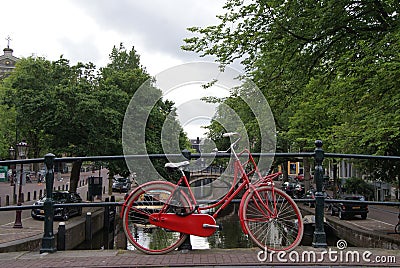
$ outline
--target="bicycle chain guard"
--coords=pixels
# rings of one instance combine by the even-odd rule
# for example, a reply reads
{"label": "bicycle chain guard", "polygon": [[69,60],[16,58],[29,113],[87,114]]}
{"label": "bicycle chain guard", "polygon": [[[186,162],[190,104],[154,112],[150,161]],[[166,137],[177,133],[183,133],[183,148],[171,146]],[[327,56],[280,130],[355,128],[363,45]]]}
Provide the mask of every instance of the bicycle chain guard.
{"label": "bicycle chain guard", "polygon": [[154,213],[149,216],[150,223],[156,226],[174,231],[183,233],[202,237],[206,237],[211,236],[215,232],[218,227],[214,218],[207,214],[193,214],[185,216],[180,216],[173,213]]}

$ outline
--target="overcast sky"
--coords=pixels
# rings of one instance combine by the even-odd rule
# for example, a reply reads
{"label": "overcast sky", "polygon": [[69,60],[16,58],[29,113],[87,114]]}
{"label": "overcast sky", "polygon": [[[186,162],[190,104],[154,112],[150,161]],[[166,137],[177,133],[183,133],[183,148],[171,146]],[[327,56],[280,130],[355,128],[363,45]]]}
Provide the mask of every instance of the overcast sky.
{"label": "overcast sky", "polygon": [[181,51],[180,46],[184,44],[183,39],[193,35],[185,29],[194,26],[206,26],[218,23],[216,15],[224,12],[222,8],[224,1],[212,0],[150,0],[146,1],[132,0],[32,0],[1,1],[0,32],[0,44],[3,48],[7,46],[7,36],[11,36],[10,46],[14,51],[14,56],[21,57],[27,57],[32,55],[43,56],[50,60],[57,60],[61,54],[73,64],[79,61],[84,62],[92,62],[98,67],[105,66],[112,48],[122,42],[129,51],[133,45],[141,57],[141,62],[152,76],[169,67],[196,60],[202,60],[196,53]]}
{"label": "overcast sky", "polygon": [[[93,62],[98,68],[105,66],[109,61],[109,55],[113,47],[118,46],[122,42],[128,51],[134,46],[141,58],[141,63],[152,76],[178,65],[198,61],[212,61],[212,58],[200,58],[198,54],[181,50],[180,46],[184,44],[183,39],[194,35],[186,29],[193,26],[203,26],[215,25],[219,21],[216,16],[224,13],[222,7],[225,1],[219,0],[110,0],[13,0],[1,2],[0,31],[0,49],[6,48],[8,42],[7,37],[11,38],[10,45],[16,57],[42,56],[51,61],[58,60],[61,54],[74,65],[79,61],[84,63]],[[182,123],[190,138],[202,135],[204,131],[199,129],[200,124],[205,124],[209,120],[202,114],[197,114],[198,120],[188,119]],[[188,104],[199,103],[194,99],[187,99],[185,103],[181,103],[182,107],[192,107]],[[207,111],[207,118],[210,114],[210,107]],[[178,108],[178,113],[182,114],[182,109]]]}

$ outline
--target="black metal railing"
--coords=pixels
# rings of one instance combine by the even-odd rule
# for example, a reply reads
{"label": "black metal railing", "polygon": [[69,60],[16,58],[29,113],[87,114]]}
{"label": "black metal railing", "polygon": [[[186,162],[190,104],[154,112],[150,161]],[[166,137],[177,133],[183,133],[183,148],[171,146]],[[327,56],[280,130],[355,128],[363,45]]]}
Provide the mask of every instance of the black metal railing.
{"label": "black metal railing", "polygon": [[[0,211],[25,210],[36,208],[43,208],[45,212],[44,227],[44,235],[42,240],[40,252],[56,252],[53,228],[54,208],[58,208],[75,206],[84,207],[109,207],[122,206],[124,202],[103,202],[85,203],[63,204],[53,204],[52,195],[54,180],[54,167],[55,163],[63,162],[65,163],[79,161],[115,161],[129,159],[163,159],[167,158],[172,159],[182,159],[182,156],[187,159],[210,158],[229,158],[231,155],[227,153],[192,154],[186,150],[179,154],[162,154],[140,155],[100,156],[75,157],[57,158],[52,154],[48,154],[43,158],[14,160],[0,161],[0,165],[12,166],[11,165],[35,163],[45,163],[46,167],[46,195],[48,196],[43,205],[34,205],[12,206],[0,207]],[[315,199],[294,199],[298,202],[315,202],[315,228],[313,242],[313,247],[327,247],[326,236],[324,229],[324,208],[325,202],[330,203],[357,203],[381,205],[394,206],[400,206],[400,202],[359,201],[351,200],[329,199],[325,200],[323,192],[324,174],[322,164],[325,158],[340,158],[344,159],[349,158],[360,159],[385,160],[400,161],[400,156],[383,156],[352,154],[347,154],[325,153],[322,149],[322,142],[318,140],[315,143],[316,147],[314,152],[292,153],[254,153],[253,157],[267,156],[281,158],[314,158],[315,164],[314,176],[316,185]],[[234,199],[233,202],[240,202],[240,199]]]}

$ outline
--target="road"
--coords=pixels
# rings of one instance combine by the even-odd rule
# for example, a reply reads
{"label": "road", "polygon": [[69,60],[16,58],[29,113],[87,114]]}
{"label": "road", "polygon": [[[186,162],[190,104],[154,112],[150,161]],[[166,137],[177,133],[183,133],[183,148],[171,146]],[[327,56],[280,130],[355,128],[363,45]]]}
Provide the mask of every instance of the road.
{"label": "road", "polygon": [[[22,192],[24,193],[25,203],[26,205],[31,200],[38,199],[40,195],[44,193],[46,187],[45,183],[40,183],[35,182],[31,183],[26,183],[22,188]],[[89,176],[99,176],[99,175],[103,177],[103,187],[108,187],[108,178],[107,169],[101,169],[100,174],[97,170],[95,173],[91,172],[81,172],[80,179],[81,183],[77,185],[80,186],[77,191],[84,200],[87,196],[87,187],[84,183]],[[7,195],[12,206],[12,198],[14,191],[18,195],[19,188],[18,184],[15,188],[7,182],[0,182],[0,206],[6,206]],[[61,174],[55,173],[54,185],[54,189],[65,190],[69,189],[69,173]]]}
{"label": "road", "polygon": [[[368,219],[362,220],[360,216],[356,216],[353,218],[345,220],[340,220],[348,225],[372,232],[389,233],[393,233],[396,223],[397,225],[398,219],[399,210],[397,207],[393,207],[378,205],[368,205],[369,211],[367,218]],[[338,218],[338,216],[331,216],[329,211],[325,211],[325,217],[329,218],[332,217]],[[313,208],[307,208],[314,212],[316,210]],[[301,204],[300,206],[306,206]]]}
{"label": "road", "polygon": [[398,221],[398,216],[399,210],[394,207],[383,206],[369,205],[369,211],[368,216],[366,220],[362,220],[358,217],[353,218],[355,219],[346,220],[347,223],[358,227],[365,230],[372,231],[377,231],[389,233],[393,233],[396,225]]}

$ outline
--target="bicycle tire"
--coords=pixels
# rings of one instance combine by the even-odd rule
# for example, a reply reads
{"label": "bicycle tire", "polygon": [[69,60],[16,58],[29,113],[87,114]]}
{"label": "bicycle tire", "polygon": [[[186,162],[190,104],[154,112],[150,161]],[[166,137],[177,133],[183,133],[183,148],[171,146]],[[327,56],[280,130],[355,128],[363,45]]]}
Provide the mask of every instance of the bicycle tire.
{"label": "bicycle tire", "polygon": [[[147,254],[164,254],[176,249],[184,242],[188,235],[155,226],[149,223],[149,216],[153,213],[159,212],[161,208],[173,193],[177,186],[171,183],[162,181],[154,181],[142,185],[136,188],[127,201],[123,216],[123,229],[130,243],[138,250]],[[172,198],[173,205],[167,207],[166,212],[176,212],[177,209],[189,211],[189,201],[182,195],[178,198]]]}
{"label": "bicycle tire", "polygon": [[395,233],[400,234],[400,223],[398,223],[395,227]]}
{"label": "bicycle tire", "polygon": [[[290,251],[300,244],[303,236],[303,221],[301,213],[298,207],[291,197],[279,189],[272,189],[271,186],[259,186],[253,191],[249,190],[243,198],[240,208],[240,219],[242,222],[242,226],[244,232],[249,235],[252,240],[257,246],[266,251]],[[266,204],[273,213],[273,192],[275,197],[277,214],[274,218],[264,207],[259,205],[262,203]],[[259,198],[256,193],[261,197]]]}

